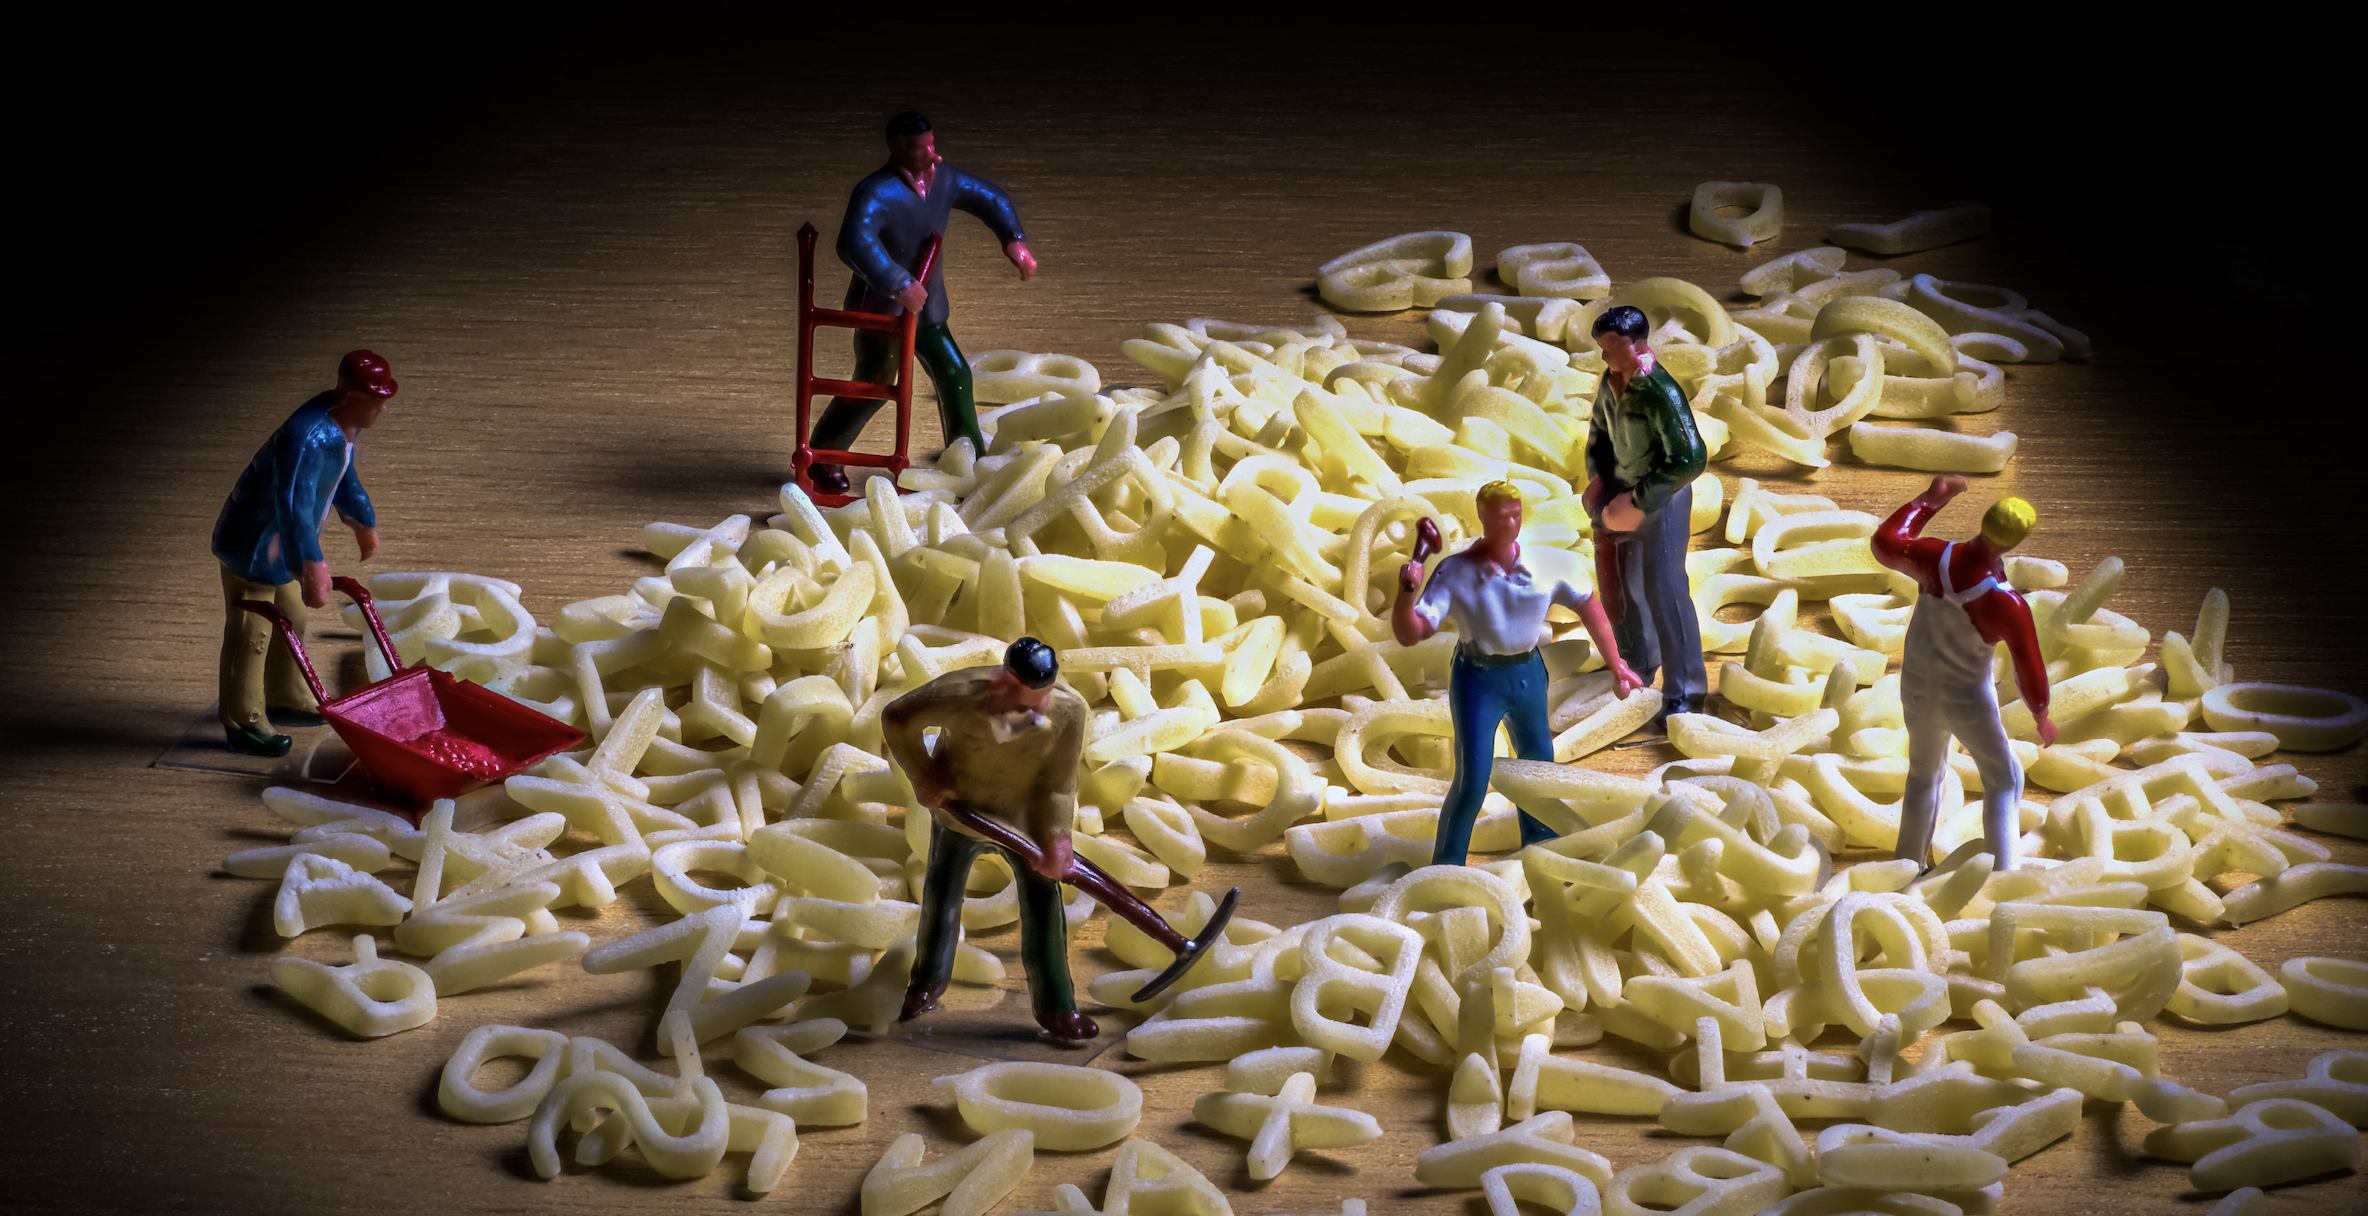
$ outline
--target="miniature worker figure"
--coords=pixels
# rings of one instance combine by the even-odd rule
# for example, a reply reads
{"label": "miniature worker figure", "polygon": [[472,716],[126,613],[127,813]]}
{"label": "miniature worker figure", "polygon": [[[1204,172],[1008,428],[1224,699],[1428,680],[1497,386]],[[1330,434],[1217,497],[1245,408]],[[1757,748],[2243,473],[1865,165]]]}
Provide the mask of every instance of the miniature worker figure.
{"label": "miniature worker figure", "polygon": [[1985,513],[1979,535],[1966,542],[1947,542],[1919,535],[1932,516],[1967,487],[1963,476],[1936,476],[1927,491],[1896,510],[1871,538],[1874,555],[1885,566],[1914,577],[1920,589],[1905,639],[1901,679],[1902,709],[1909,742],[1909,769],[1895,854],[1928,867],[1940,788],[1953,736],[1972,757],[1982,782],[1984,835],[1998,872],[2014,869],[2023,774],[2001,722],[1993,679],[1994,645],[2007,644],[2018,686],[2043,743],[2053,744],[2058,730],[2047,714],[2050,689],[2030,610],[2021,596],[2008,585],[2001,559],[2036,525],[2036,511],[2021,498],[2002,498]]}
{"label": "miniature worker figure", "polygon": [[[1032,279],[1039,265],[1027,246],[1013,202],[994,184],[944,163],[936,150],[930,122],[921,114],[905,111],[888,122],[889,162],[854,187],[838,238],[838,255],[854,272],[843,308],[890,316],[919,311],[914,354],[926,366],[936,388],[945,443],[968,437],[978,456],[987,452],[975,418],[971,372],[949,329],[942,256],[924,284],[910,273],[931,235],[945,233],[955,207],[978,216],[993,231],[1023,280]],[[834,398],[814,427],[808,442],[817,449],[848,450],[882,402],[878,399]],[[852,379],[879,383],[898,355],[889,336],[860,330],[854,336],[858,364]],[[809,473],[817,490],[847,493],[849,482],[840,466],[815,464]]]}
{"label": "miniature worker figure", "polygon": [[[1073,856],[1070,838],[1079,761],[1088,713],[1082,698],[1055,683],[1059,668],[1052,648],[1033,638],[1021,638],[1008,648],[1003,665],[952,671],[888,704],[881,717],[888,752],[910,778],[919,802],[933,812],[930,853],[924,884],[916,958],[901,1016],[906,1020],[935,1007],[951,977],[967,880],[976,856],[991,845],[1002,850],[1018,881],[1025,967],[1038,1023],[1054,1038],[1074,1042],[1098,1035],[1096,1022],[1076,1010],[1067,959],[1066,924],[1058,880],[1068,876]],[[1034,858],[999,842],[1016,837],[1033,846]],[[940,731],[934,752],[924,745],[924,731]]]}
{"label": "miniature worker figure", "polygon": [[1592,412],[1585,459],[1590,481],[1582,497],[1594,526],[1600,589],[1620,647],[1648,683],[1659,670],[1665,699],[1656,723],[1670,714],[1700,712],[1708,690],[1697,618],[1685,570],[1694,482],[1706,466],[1707,454],[1682,391],[1647,346],[1648,322],[1642,310],[1623,305],[1606,311],[1591,328],[1607,364]]}
{"label": "miniature worker figure", "polygon": [[273,625],[235,605],[243,597],[274,603],[302,634],[308,607],[325,607],[332,574],[318,538],[332,508],[353,532],[362,560],[370,559],[380,544],[372,504],[352,464],[357,433],[372,426],[398,389],[387,362],[366,349],[347,353],[338,366],[337,387],[309,399],[266,441],[240,476],[221,512],[212,537],[212,551],[220,561],[225,617],[219,672],[219,717],[233,752],[275,757],[289,752],[291,739],[270,729],[275,720],[290,725],[320,725],[316,701],[286,647],[274,644]]}
{"label": "miniature worker figure", "polygon": [[[1539,647],[1549,608],[1557,603],[1576,611],[1623,697],[1643,683],[1624,661],[1598,598],[1562,580],[1541,584],[1521,562],[1519,538],[1523,509],[1519,488],[1507,480],[1483,485],[1476,497],[1483,535],[1466,549],[1439,560],[1425,587],[1419,562],[1404,564],[1390,622],[1400,645],[1413,645],[1435,634],[1443,618],[1452,618],[1459,639],[1450,673],[1450,704],[1454,733],[1455,771],[1439,817],[1432,864],[1465,864],[1476,815],[1489,787],[1499,723],[1508,724],[1516,755],[1525,760],[1554,759],[1546,700],[1547,672]],[[1523,845],[1554,838],[1556,833],[1524,811],[1518,814]]]}

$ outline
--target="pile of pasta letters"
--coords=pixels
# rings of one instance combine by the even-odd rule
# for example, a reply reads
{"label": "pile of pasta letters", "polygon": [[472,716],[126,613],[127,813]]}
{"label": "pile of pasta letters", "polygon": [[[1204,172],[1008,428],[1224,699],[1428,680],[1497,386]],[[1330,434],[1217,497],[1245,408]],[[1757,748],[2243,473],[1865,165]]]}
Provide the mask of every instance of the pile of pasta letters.
{"label": "pile of pasta letters", "polygon": [[[1565,835],[1492,863],[1427,867],[1448,769],[1450,633],[1402,648],[1385,619],[1418,517],[1476,536],[1473,489],[1501,477],[1522,486],[1531,567],[1592,584],[1581,450],[1601,362],[1587,325],[1613,303],[1645,308],[1657,357],[1687,391],[1714,461],[1751,447],[1812,467],[1841,434],[1867,462],[1975,472],[2003,467],[2013,439],[1876,423],[1996,409],[2006,361],[2082,353],[2085,339],[2000,291],[1845,268],[1838,247],[1787,255],[1744,276],[1760,305],[1732,314],[1692,283],[1653,278],[1616,291],[1577,245],[1508,250],[1498,274],[1540,295],[1471,296],[1469,240],[1430,232],[1381,243],[1323,268],[1326,298],[1356,309],[1426,304],[1438,354],[1349,338],[1341,325],[1154,324],[1124,349],[1159,385],[1106,391],[1082,359],[998,352],[976,361],[991,451],[962,445],[830,512],[784,486],[779,516],[644,529],[665,571],[536,623],[509,582],[463,573],[374,578],[398,648],[587,729],[593,744],[411,821],[287,788],[264,800],[299,828],[287,844],[231,856],[231,872],[278,881],[277,930],[392,925],[392,957],[364,930],[349,967],[281,957],[274,981],[358,1036],[416,1027],[471,990],[552,963],[599,973],[680,964],[657,1034],[671,1071],[599,1040],[492,1024],[469,1033],[443,1075],[442,1109],[471,1123],[524,1121],[534,1167],[555,1176],[565,1133],[586,1165],[634,1148],[662,1175],[693,1178],[742,1153],[750,1192],[770,1191],[792,1164],[798,1128],[863,1121],[865,1083],[811,1059],[852,1028],[890,1029],[910,970],[928,822],[881,751],[881,707],[945,671],[992,663],[1023,633],[1054,645],[1066,681],[1091,704],[1075,849],[1147,895],[1192,880],[1209,854],[1284,850],[1306,880],[1339,889],[1338,914],[1284,929],[1246,919],[1176,988],[1139,1008],[1125,996],[1170,960],[1146,935],[1112,921],[1106,945],[1129,968],[1092,980],[1094,1000],[1148,1016],[1125,1037],[1134,1057],[1224,1067],[1194,1117],[1246,1141],[1251,1177],[1274,1178],[1296,1154],[1380,1137],[1374,1118],[1321,1094],[1336,1056],[1373,1062],[1395,1047],[1441,1075],[1450,1135],[1388,1186],[1480,1187],[1500,1215],[1523,1199],[1568,1212],[1989,1212],[2014,1162],[2075,1131],[2084,1101],[2128,1102],[2160,1126],[2144,1142],[2207,1191],[2267,1185],[2353,1165],[2368,1112],[2368,1050],[2329,1053],[2309,1073],[2213,1096],[2160,1075],[2147,1021],[2165,1013],[2213,1025],[2295,1015],[2368,1030],[2368,963],[2297,958],[2274,977],[2196,926],[2237,925],[2368,884],[2269,804],[2313,792],[2264,732],[2203,730],[2201,702],[2225,684],[2226,598],[2214,591],[2190,635],[2152,633],[2110,609],[2117,559],[2082,574],[2030,557],[2008,563],[2038,621],[2061,741],[2042,748],[2001,660],[2003,716],[2027,771],[2021,869],[1997,874],[1980,846],[1978,774],[1960,753],[1946,778],[1935,868],[1834,854],[1892,848],[1906,763],[1896,667],[1915,587],[1871,560],[1872,516],[1712,471],[1697,484],[1689,574],[1719,695],[1749,721],[1673,716],[1675,760],[1638,779],[1575,764],[1648,723],[1659,694],[1617,699],[1574,618],[1558,608],[1548,653],[1556,763],[1500,759],[1474,850],[1513,850],[1517,805]],[[1064,1211],[1232,1212],[1223,1190],[1135,1129],[1142,1093],[1110,1070],[1009,1061],[939,1083],[981,1139],[929,1161],[923,1136],[899,1137],[862,1188],[866,1216],[988,1212],[1029,1171],[1033,1150],[1119,1147],[1101,1206],[1064,1183]],[[1575,1144],[1574,1115],[1648,1116],[1697,1142],[1654,1161],[1614,1163]],[[596,947],[551,910],[603,906],[644,875],[680,918]],[[990,854],[961,914],[970,935],[1016,922],[1016,884]],[[725,1099],[700,1052],[728,1038],[733,1067],[773,1087],[748,1104]],[[1583,1049],[1607,1034],[1673,1055],[1659,1074],[1592,1061]],[[500,1055],[533,1062],[522,1081],[489,1093],[472,1079]],[[2357,807],[2301,810],[2309,828],[2363,835]],[[957,981],[999,981],[998,956],[965,941]],[[1179,927],[1196,931],[1213,906],[1194,892]],[[412,862],[408,896],[377,875]]]}

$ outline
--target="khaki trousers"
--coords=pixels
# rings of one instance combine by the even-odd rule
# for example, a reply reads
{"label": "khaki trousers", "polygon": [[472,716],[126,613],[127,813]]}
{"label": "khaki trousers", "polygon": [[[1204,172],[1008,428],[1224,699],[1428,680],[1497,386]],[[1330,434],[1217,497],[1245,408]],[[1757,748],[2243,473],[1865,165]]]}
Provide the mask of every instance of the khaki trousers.
{"label": "khaki trousers", "polygon": [[225,617],[219,667],[219,718],[226,727],[245,725],[268,735],[274,733],[266,711],[268,705],[313,712],[318,704],[288,648],[276,639],[277,628],[265,618],[235,606],[238,599],[249,598],[273,603],[295,626],[300,637],[307,621],[300,582],[292,581],[278,586],[254,582],[224,566],[221,570]]}

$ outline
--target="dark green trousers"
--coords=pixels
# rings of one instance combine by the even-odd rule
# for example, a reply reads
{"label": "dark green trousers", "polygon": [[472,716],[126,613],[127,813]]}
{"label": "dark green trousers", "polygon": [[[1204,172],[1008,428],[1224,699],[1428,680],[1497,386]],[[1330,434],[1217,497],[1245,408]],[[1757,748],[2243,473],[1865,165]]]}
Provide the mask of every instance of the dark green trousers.
{"label": "dark green trousers", "polygon": [[[985,445],[975,418],[971,372],[945,324],[921,324],[916,329],[915,356],[928,371],[937,392],[942,432],[947,446],[959,438],[970,438],[976,454],[985,455]],[[815,424],[809,442],[816,449],[849,450],[884,400],[835,397]],[[866,331],[854,332],[857,365],[853,380],[878,382],[892,370],[896,355],[895,341],[888,335]]]}
{"label": "dark green trousers", "polygon": [[912,988],[942,987],[950,978],[959,937],[960,915],[973,862],[983,850],[997,847],[1018,877],[1023,961],[1036,1014],[1075,1012],[1074,992],[1068,965],[1066,927],[1059,884],[1034,873],[1020,858],[983,840],[945,827],[933,817],[930,855],[923,886],[916,957],[908,986]]}

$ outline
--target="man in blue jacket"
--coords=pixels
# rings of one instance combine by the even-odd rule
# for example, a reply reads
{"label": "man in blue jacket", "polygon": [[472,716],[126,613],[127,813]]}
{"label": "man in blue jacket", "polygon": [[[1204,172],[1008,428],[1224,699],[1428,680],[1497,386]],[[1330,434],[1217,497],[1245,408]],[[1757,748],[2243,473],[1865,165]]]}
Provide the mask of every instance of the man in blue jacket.
{"label": "man in blue jacket", "polygon": [[[925,116],[908,111],[892,117],[887,128],[890,161],[860,182],[852,192],[837,243],[838,256],[855,272],[842,308],[891,316],[918,311],[914,354],[929,372],[937,391],[944,442],[970,438],[978,455],[986,449],[975,418],[970,368],[950,334],[942,255],[924,284],[911,273],[931,234],[944,234],[956,207],[979,217],[995,234],[1024,281],[1037,271],[1011,200],[994,184],[944,163],[935,148],[933,130]],[[848,450],[881,403],[878,399],[834,398],[814,427],[808,442],[816,449]],[[889,336],[860,330],[855,335],[857,366],[853,380],[877,382],[888,372],[897,355]],[[843,494],[850,485],[839,465],[815,464],[809,473],[817,489]]]}
{"label": "man in blue jacket", "polygon": [[337,387],[306,401],[264,444],[241,475],[216,522],[211,548],[220,562],[226,614],[219,670],[219,715],[232,750],[251,755],[284,756],[292,740],[270,730],[273,718],[294,725],[318,725],[317,704],[285,646],[274,646],[273,628],[267,620],[235,606],[242,597],[272,602],[302,631],[308,607],[325,607],[332,575],[318,538],[332,508],[354,533],[363,561],[379,547],[373,507],[353,466],[354,436],[373,425],[398,387],[385,360],[366,350],[356,350],[339,362]]}

